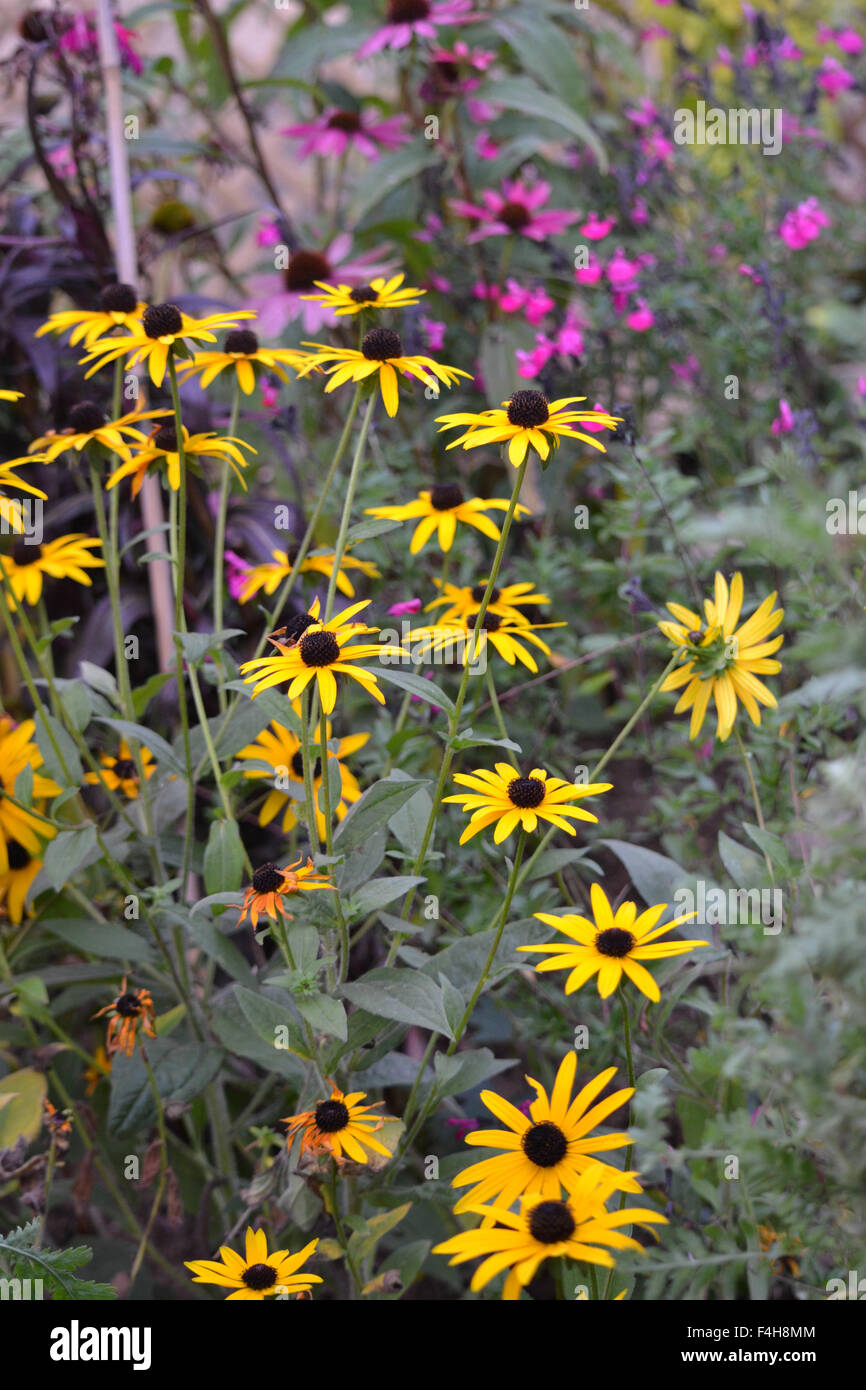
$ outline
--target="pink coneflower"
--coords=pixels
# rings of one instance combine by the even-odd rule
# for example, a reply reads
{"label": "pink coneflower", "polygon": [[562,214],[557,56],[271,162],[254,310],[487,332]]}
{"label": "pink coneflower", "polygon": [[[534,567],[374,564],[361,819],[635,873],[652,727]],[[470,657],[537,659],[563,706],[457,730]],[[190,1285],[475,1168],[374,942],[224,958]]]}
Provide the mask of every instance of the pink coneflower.
{"label": "pink coneflower", "polygon": [[530,351],[516,349],[515,356],[518,364],[518,375],[523,379],[535,379],[544,368],[549,360],[556,354],[556,346],[545,334],[536,334],[536,347]]}
{"label": "pink coneflower", "polygon": [[633,332],[645,332],[653,326],[655,321],[653,313],[644,300],[640,299],[637,302],[637,308],[627,315],[625,323]]}
{"label": "pink coneflower", "polygon": [[342,156],[351,146],[371,161],[378,160],[381,150],[392,150],[411,139],[405,128],[407,118],[402,113],[382,120],[377,111],[343,109],[332,107],[324,111],[312,122],[297,124],[283,129],[280,133],[301,142],[297,157],[303,159],[313,155],[328,156]]}
{"label": "pink coneflower", "polygon": [[454,199],[450,205],[457,214],[478,222],[478,226],[466,237],[469,244],[496,236],[519,234],[540,242],[567,229],[578,217],[577,213],[551,209],[541,210],[551,191],[549,183],[541,181],[530,184],[517,179],[504,181],[501,192],[486,189],[482,194],[482,206]]}
{"label": "pink coneflower", "polygon": [[472,0],[389,0],[386,9],[386,24],[361,45],[356,56],[362,59],[385,49],[400,50],[406,48],[416,39],[435,40],[437,28],[444,26],[472,22],[476,17],[471,11]]}
{"label": "pink coneflower", "polygon": [[350,259],[352,240],[349,234],[340,232],[323,251],[300,248],[291,253],[287,267],[276,275],[254,278],[251,283],[256,295],[246,306],[258,312],[257,331],[264,339],[278,337],[293,320],[300,318],[306,333],[316,333],[323,325],[337,322],[331,309],[320,303],[301,297],[314,290],[316,282],[325,281],[360,286],[379,276],[392,274],[396,261],[384,257],[385,248],[381,247]]}
{"label": "pink coneflower", "polygon": [[822,62],[820,71],[817,79],[818,84],[831,100],[835,100],[838,94],[854,85],[854,78],[834,57],[825,57]]}
{"label": "pink coneflower", "polygon": [[608,235],[616,223],[616,217],[601,219],[594,210],[589,216],[587,220],[579,229],[581,234],[591,240],[600,240]]}
{"label": "pink coneflower", "polygon": [[793,432],[795,424],[794,415],[787,400],[783,398],[779,400],[779,412],[777,416],[773,421],[771,425],[771,432],[775,435]]}
{"label": "pink coneflower", "polygon": [[450,63],[456,67],[468,66],[482,72],[486,70],[495,59],[495,51],[476,49],[471,49],[464,41],[460,40],[452,45],[450,49],[444,48],[437,49],[432,55],[432,61],[438,63]]}

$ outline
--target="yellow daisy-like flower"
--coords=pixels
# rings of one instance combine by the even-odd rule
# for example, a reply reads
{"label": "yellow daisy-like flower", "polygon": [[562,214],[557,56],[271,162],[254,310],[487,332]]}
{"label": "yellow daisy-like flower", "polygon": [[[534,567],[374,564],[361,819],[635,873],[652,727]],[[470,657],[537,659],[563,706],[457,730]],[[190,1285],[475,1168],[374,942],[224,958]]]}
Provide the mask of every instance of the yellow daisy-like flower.
{"label": "yellow daisy-like flower", "polygon": [[[454,1209],[457,1215],[491,1201],[510,1208],[519,1196],[529,1192],[556,1199],[575,1190],[581,1174],[598,1161],[592,1156],[630,1144],[626,1132],[591,1136],[592,1131],[633,1097],[633,1088],[620,1089],[597,1105],[592,1104],[616,1074],[616,1067],[607,1068],[571,1098],[577,1064],[576,1053],[568,1052],[561,1062],[549,1097],[538,1081],[525,1077],[538,1096],[530,1105],[530,1117],[493,1091],[481,1091],[482,1102],[508,1130],[475,1130],[465,1135],[465,1143],[504,1151],[470,1166],[453,1179],[453,1187],[475,1186],[461,1197]],[[600,1163],[610,1191],[642,1192],[634,1174]],[[486,1216],[483,1225],[492,1221]]]}
{"label": "yellow daisy-like flower", "polygon": [[33,739],[36,723],[32,720],[26,720],[16,726],[9,716],[3,714],[0,718],[0,874],[6,874],[10,868],[9,844],[16,841],[33,859],[41,857],[44,839],[52,838],[55,832],[52,826],[41,817],[15,804],[10,798],[15,795],[15,786],[18,776],[28,765],[33,771],[33,798],[38,800],[59,795],[62,789],[52,780],[37,771],[43,764],[42,754]]}
{"label": "yellow daisy-like flower", "polygon": [[52,432],[34,441],[30,446],[31,451],[40,450],[43,462],[50,462],[67,450],[82,451],[89,443],[97,443],[127,459],[129,455],[129,444],[143,445],[148,436],[138,428],[138,423],[172,414],[169,410],[133,411],[114,421],[107,420],[103,409],[92,401],[84,401],[75,405],[69,413],[69,427],[61,432]]}
{"label": "yellow daisy-like flower", "polygon": [[[9,919],[14,926],[22,922],[29,892],[43,865],[42,850],[34,855],[17,840],[13,838],[6,841],[5,850],[8,867],[5,871],[0,871],[0,905],[5,904]],[[39,833],[42,839],[52,839],[56,833],[56,829],[45,821],[39,824]]]}
{"label": "yellow daisy-like flower", "polygon": [[[262,589],[267,595],[272,595],[291,573],[298,553],[297,547],[286,551],[272,550],[273,562],[251,566],[246,573],[243,587],[239,595],[239,603],[246,603]],[[354,569],[369,578],[381,578],[381,572],[374,563],[358,559],[346,553],[343,557],[336,581],[336,587],[339,592],[350,598],[354,597],[355,589],[346,571]],[[317,573],[330,580],[336,556],[334,552],[307,554],[298,569],[298,573]]]}
{"label": "yellow daisy-like flower", "polygon": [[[236,756],[238,760],[267,764],[267,767],[253,767],[243,770],[246,779],[265,779],[272,785],[257,818],[259,825],[267,827],[282,810],[281,830],[286,834],[299,822],[294,809],[303,798],[300,791],[296,794],[279,784],[282,780],[295,782],[302,788],[304,774],[301,738],[274,720],[268,729],[259,734],[258,739],[240,750]],[[355,776],[341,760],[366,745],[370,733],[360,733],[339,740],[330,757],[336,757],[341,781],[341,795],[337,806],[332,809],[338,820],[344,819],[351,804],[360,799],[361,791]],[[313,789],[319,838],[324,843],[326,836],[325,816],[320,807],[319,792],[324,777],[320,746],[314,745]],[[329,720],[326,725],[326,738],[331,741],[332,731]],[[300,714],[299,702],[295,703],[295,713]]]}
{"label": "yellow daisy-like flower", "polygon": [[699,614],[677,603],[666,604],[677,622],[661,621],[657,626],[681,653],[682,665],[666,678],[662,691],[685,688],[674,710],[677,714],[691,708],[690,739],[695,739],[700,731],[712,695],[716,704],[718,740],[725,742],[733,730],[740,700],[754,725],[761,725],[761,705],[775,709],[777,700],[758,675],[779,673],[782,664],[771,657],[783,644],[784,636],[769,637],[783,619],[784,609],[775,609],[776,592],[771,593],[738,629],[743,597],[743,578],[736,572],[729,587],[723,575],[716,571],[714,600],[704,599],[705,623]]}
{"label": "yellow daisy-like flower", "polygon": [[378,372],[381,395],[389,417],[396,416],[399,404],[398,374],[415,378],[426,386],[438,389],[437,381],[449,387],[456,383],[460,377],[471,379],[471,375],[463,370],[438,363],[429,357],[420,355],[404,356],[401,337],[394,330],[374,327],[364,336],[360,350],[332,348],[325,344],[306,343],[302,346],[315,349],[300,375],[322,366],[329,378],[325,391],[329,393],[349,381],[360,382]]}
{"label": "yellow daisy-like flower", "polygon": [[170,351],[186,354],[189,342],[217,342],[216,334],[211,330],[236,328],[238,320],[256,317],[254,311],[242,310],[216,314],[197,319],[184,314],[176,304],[164,303],[147,307],[142,314],[141,323],[135,327],[129,337],[98,339],[91,342],[82,361],[90,369],[84,374],[88,378],[108,364],[120,358],[125,358],[128,368],[146,362],[152,382],[157,387],[161,386],[165,375]]}
{"label": "yellow daisy-like flower", "polygon": [[89,587],[93,583],[86,570],[105,567],[105,561],[89,553],[101,545],[101,539],[87,536],[83,533],[73,533],[41,545],[37,557],[25,564],[19,564],[10,556],[0,556],[0,563],[12,593],[7,595],[7,603],[13,611],[22,600],[32,606],[38,603],[42,593],[44,577],[69,579]]}
{"label": "yellow daisy-like flower", "polygon": [[470,821],[460,838],[460,844],[465,843],[488,826],[495,824],[494,841],[499,845],[520,825],[528,833],[533,832],[541,819],[573,835],[577,833],[567,817],[597,823],[598,818],[588,811],[568,803],[612,789],[611,783],[591,783],[581,786],[550,776],[544,769],[534,768],[527,777],[520,776],[510,764],[501,761],[495,765],[496,773],[480,768],[470,774],[456,773],[453,781],[471,790],[444,798],[445,802],[461,804],[464,811],[472,811]]}
{"label": "yellow daisy-like flower", "polygon": [[283,906],[282,898],[304,891],[325,890],[336,891],[335,886],[328,881],[327,876],[315,871],[312,859],[308,857],[305,866],[300,858],[282,870],[269,861],[254,872],[252,882],[245,895],[238,922],[242,921],[248,914],[253,928],[257,928],[259,915],[263,914],[276,921],[279,915],[293,919]]}
{"label": "yellow daisy-like flower", "polygon": [[20,391],[8,389],[0,389],[0,400],[5,401],[14,402],[24,398],[24,393]]}
{"label": "yellow daisy-like flower", "polygon": [[[47,500],[47,494],[30,484],[18,478],[13,471],[27,463],[38,462],[44,463],[48,461],[44,454],[34,454],[6,461],[0,465],[0,486],[12,487],[43,500]],[[1,499],[8,507],[12,515],[20,515],[21,504],[19,499]],[[13,530],[24,529],[13,526]]]}
{"label": "yellow daisy-like flower", "polygon": [[338,1164],[346,1157],[361,1164],[368,1162],[368,1150],[388,1158],[392,1152],[372,1135],[383,1126],[383,1118],[369,1113],[384,1102],[363,1106],[358,1103],[367,1096],[362,1091],[344,1095],[332,1082],[332,1092],[330,1098],[317,1104],[314,1110],[283,1118],[288,1127],[286,1146],[290,1147],[296,1135],[301,1133],[301,1155],[309,1151],[329,1151]]}
{"label": "yellow daisy-like flower", "polygon": [[711,943],[693,939],[662,942],[660,938],[697,915],[695,911],[685,913],[660,926],[656,925],[669,904],[664,903],[651,906],[638,916],[637,904],[629,901],[622,903],[615,913],[603,889],[595,882],[591,887],[591,900],[594,920],[575,914],[554,915],[536,912],[536,918],[555,928],[568,938],[569,942],[517,947],[519,951],[547,955],[535,968],[540,972],[567,969],[571,971],[565,984],[566,995],[581,988],[593,975],[598,974],[598,988],[601,998],[607,998],[617,989],[624,974],[651,1002],[660,1002],[660,992],[657,983],[642,962],[678,956]]}
{"label": "yellow daisy-like flower", "polygon": [[93,1015],[94,1019],[107,1015],[106,1049],[109,1056],[118,1051],[127,1056],[133,1055],[140,1028],[150,1038],[156,1037],[154,1006],[152,997],[148,989],[127,990],[127,977],[124,977],[118,996],[109,1004]]}
{"label": "yellow daisy-like flower", "polygon": [[448,445],[449,449],[460,446],[469,449],[498,442],[508,443],[508,459],[516,468],[522,464],[531,446],[544,462],[549,458],[550,449],[558,447],[561,437],[575,438],[605,453],[605,446],[592,436],[573,427],[585,420],[615,430],[619,419],[604,412],[568,409],[586,397],[561,398],[551,402],[538,390],[517,390],[503,405],[503,409],[491,409],[475,413],[458,413],[437,417],[442,431],[467,426],[465,433]]}
{"label": "yellow daisy-like flower", "polygon": [[321,303],[331,310],[337,317],[355,314],[365,309],[401,309],[417,303],[426,292],[422,289],[409,287],[401,288],[406,275],[400,274],[387,280],[381,277],[372,280],[369,284],[353,287],[344,284],[332,285],[322,281],[313,282],[323,293],[301,295],[302,299]]}
{"label": "yellow daisy-like flower", "polygon": [[526,642],[550,656],[551,649],[537,634],[538,629],[565,626],[564,622],[532,624],[523,616],[503,617],[487,609],[481,628],[477,628],[477,616],[471,616],[465,621],[455,620],[411,630],[409,637],[417,646],[412,649],[416,660],[424,661],[431,653],[441,653],[455,646],[454,657],[466,664],[472,664],[481,660],[489,643],[510,666],[518,661],[535,674],[538,670],[537,662],[525,646]]}
{"label": "yellow daisy-like flower", "polygon": [[295,1255],[287,1250],[278,1250],[268,1253],[266,1233],[260,1229],[256,1231],[247,1227],[244,1257],[224,1245],[219,1250],[221,1262],[208,1260],[184,1261],[185,1265],[195,1275],[193,1282],[214,1285],[234,1290],[227,1295],[226,1301],[259,1301],[276,1296],[299,1296],[309,1293],[313,1285],[323,1283],[321,1276],[301,1271],[304,1263],[316,1250],[318,1238],[312,1240]]}
{"label": "yellow daisy-like flower", "polygon": [[140,300],[134,287],[126,284],[118,283],[107,286],[100,295],[100,306],[97,310],[87,311],[76,310],[59,312],[51,315],[35,332],[36,338],[49,334],[61,335],[70,330],[69,343],[74,346],[82,341],[88,350],[93,342],[120,327],[132,333],[140,331],[142,317],[146,309],[146,304]]}
{"label": "yellow daisy-like flower", "polygon": [[[175,491],[179,491],[181,478],[180,456],[175,423],[172,419],[159,427],[145,443],[145,447],[129,458],[113,472],[106,483],[106,490],[110,490],[127,476],[132,476],[132,497],[137,496],[149,467],[154,463],[166,468],[169,486]],[[239,450],[244,449],[255,455],[258,451],[239,438],[218,436],[213,431],[191,435],[182,425],[184,456],[185,460],[195,457],[210,457],[227,459],[245,491],[246,485],[241,469],[246,467],[247,461]]]}
{"label": "yellow daisy-like flower", "polygon": [[[483,580],[473,586],[460,586],[434,579],[435,586],[441,590],[440,596],[424,607],[425,613],[445,604],[445,610],[439,617],[439,623],[447,625],[453,622],[464,623],[479,611],[487,586],[487,581]],[[513,584],[494,587],[487,612],[519,624],[527,619],[519,611],[522,606],[549,604],[550,596],[535,591],[533,583],[521,582]]]}
{"label": "yellow daisy-like flower", "polygon": [[110,1077],[111,1069],[111,1063],[104,1046],[100,1043],[93,1052],[93,1064],[85,1069],[84,1073],[85,1089],[85,1095],[89,1097],[94,1094],[99,1084]]}
{"label": "yellow daisy-like flower", "polygon": [[316,599],[309,612],[290,621],[284,629],[269,638],[281,655],[252,659],[239,668],[247,683],[253,682],[252,698],[269,688],[289,681],[288,699],[295,700],[313,680],[317,684],[322,707],[326,716],[334,710],[337,694],[336,674],[350,677],[381,704],[385,703],[375,672],[353,664],[365,660],[409,656],[400,646],[386,646],[378,642],[347,646],[357,635],[377,633],[380,629],[349,621],[353,616],[369,606],[369,600],[352,605],[325,623],[318,621],[319,603]]}
{"label": "yellow daisy-like flower", "polygon": [[[120,789],[128,799],[137,799],[140,790],[137,766],[126,740],[121,740],[117,755],[102,754],[100,760],[102,767],[102,772],[88,772],[84,777],[85,782],[95,785],[102,784],[110,790]],[[157,769],[151,751],[142,745],[140,752],[141,763],[146,781],[150,779]]]}
{"label": "yellow daisy-like flower", "polygon": [[[420,518],[410,544],[410,553],[414,555],[421,551],[435,532],[442,552],[450,552],[459,522],[472,526],[493,541],[500,540],[500,528],[483,513],[493,510],[507,511],[510,503],[504,499],[466,498],[458,483],[436,484],[420,492],[416,500],[408,504],[382,506],[365,509],[366,513],[380,519],[400,521]],[[519,503],[515,509],[515,515],[530,513],[528,508]]]}
{"label": "yellow daisy-like flower", "polygon": [[452,1266],[482,1256],[486,1257],[472,1277],[471,1290],[478,1291],[504,1270],[509,1270],[502,1297],[504,1301],[518,1301],[522,1289],[528,1285],[545,1259],[562,1257],[611,1268],[616,1265],[610,1250],[644,1251],[639,1242],[617,1229],[637,1223],[651,1229],[651,1224],[668,1224],[665,1216],[648,1208],[627,1208],[609,1213],[604,1205],[609,1189],[601,1165],[593,1165],[580,1176],[567,1202],[535,1193],[522,1197],[519,1215],[501,1205],[495,1207],[477,1206],[471,1209],[488,1220],[486,1225],[459,1234],[434,1247],[434,1253],[450,1254]]}
{"label": "yellow daisy-like flower", "polygon": [[289,381],[284,365],[297,370],[308,363],[308,354],[295,349],[267,348],[260,347],[257,335],[249,329],[234,329],[226,335],[222,351],[197,352],[192,360],[179,365],[177,374],[185,380],[199,374],[201,387],[205,390],[225,369],[232,369],[241,391],[247,395],[253,394],[256,382],[256,366],[264,367],[285,382]]}

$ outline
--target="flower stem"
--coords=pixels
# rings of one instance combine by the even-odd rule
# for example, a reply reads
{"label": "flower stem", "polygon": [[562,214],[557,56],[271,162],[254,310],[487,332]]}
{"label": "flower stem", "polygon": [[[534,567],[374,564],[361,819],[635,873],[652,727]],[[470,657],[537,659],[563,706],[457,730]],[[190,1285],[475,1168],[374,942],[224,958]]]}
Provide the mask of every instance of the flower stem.
{"label": "flower stem", "polygon": [[[231,475],[231,463],[226,455],[222,461],[219,501],[215,527],[213,581],[213,600],[214,632],[223,631],[224,619],[224,598],[225,582],[223,574],[227,515]],[[234,437],[237,429],[240,399],[240,386],[236,380],[227,437]],[[218,683],[218,697],[220,712],[225,713],[227,701],[223,680]],[[225,666],[221,647],[217,657],[220,674],[224,677]]]}
{"label": "flower stem", "polygon": [[323,621],[327,622],[332,614],[336,590],[337,577],[346,549],[346,541],[353,502],[359,476],[368,433],[377,398],[374,391],[369,398],[363,418],[347,485],[335,550],[334,562],[329,581]]}

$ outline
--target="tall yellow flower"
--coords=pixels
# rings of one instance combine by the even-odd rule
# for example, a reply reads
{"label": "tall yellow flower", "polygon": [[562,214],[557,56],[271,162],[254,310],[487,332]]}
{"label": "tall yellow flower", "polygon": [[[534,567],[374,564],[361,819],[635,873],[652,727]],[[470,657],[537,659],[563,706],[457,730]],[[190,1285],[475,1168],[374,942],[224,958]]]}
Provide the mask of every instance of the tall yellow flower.
{"label": "tall yellow flower", "polygon": [[459,785],[469,788],[469,792],[443,798],[443,803],[460,803],[464,811],[471,812],[470,820],[460,839],[461,845],[490,825],[495,825],[494,840],[498,845],[519,826],[528,833],[535,832],[541,819],[572,835],[576,833],[568,818],[597,823],[597,816],[569,803],[610,790],[612,783],[577,785],[549,775],[543,768],[533,768],[528,776],[522,776],[507,762],[496,763],[496,773],[477,768],[472,774],[457,773],[453,780]]}
{"label": "tall yellow flower", "polygon": [[574,410],[571,406],[587,398],[583,397],[560,398],[551,402],[538,390],[524,389],[515,392],[499,409],[449,414],[437,419],[441,426],[440,432],[457,427],[466,427],[464,433],[448,445],[448,449],[460,446],[469,449],[499,442],[508,444],[508,459],[516,468],[522,464],[530,446],[544,462],[549,458],[551,447],[557,448],[562,437],[574,438],[602,452],[606,452],[604,445],[591,435],[573,427],[585,421],[615,430],[619,419],[601,411]]}
{"label": "tall yellow flower", "polygon": [[[447,625],[453,622],[466,622],[478,612],[487,589],[487,580],[482,580],[472,586],[461,586],[434,579],[434,585],[441,590],[440,596],[425,606],[425,613],[444,605],[444,610],[438,619],[439,624]],[[546,605],[550,603],[549,596],[536,591],[533,582],[520,582],[494,587],[486,612],[517,623],[526,618],[520,611],[520,607]]]}
{"label": "tall yellow flower", "polygon": [[161,387],[166,371],[170,352],[186,355],[189,342],[217,342],[214,329],[235,328],[239,320],[257,317],[253,311],[242,310],[210,315],[199,320],[187,315],[175,304],[165,303],[146,307],[139,324],[128,337],[96,339],[88,344],[86,357],[81,360],[90,368],[84,375],[88,378],[111,362],[124,357],[129,368],[146,361],[153,385]]}
{"label": "tall yellow flower", "polygon": [[127,459],[130,444],[143,445],[148,437],[138,428],[140,422],[166,416],[172,412],[163,408],[147,411],[136,410],[115,420],[108,420],[102,407],[91,401],[82,401],[73,406],[69,413],[67,428],[59,432],[51,432],[33,441],[30,447],[31,452],[40,449],[42,461],[50,462],[67,450],[82,451],[88,444],[97,443]]}
{"label": "tall yellow flower", "polygon": [[[410,554],[420,553],[435,532],[441,550],[447,553],[451,549],[459,523],[469,525],[496,542],[500,539],[500,528],[483,513],[496,510],[507,511],[510,503],[506,500],[474,497],[467,500],[459,484],[453,482],[434,485],[420,492],[417,499],[407,504],[379,506],[365,509],[366,513],[380,519],[400,521],[419,519],[410,544]],[[515,509],[515,515],[529,514],[529,508],[519,503]]]}
{"label": "tall yellow flower", "polygon": [[317,1237],[293,1255],[288,1249],[268,1252],[266,1232],[249,1227],[246,1232],[244,1257],[224,1245],[219,1249],[220,1261],[200,1260],[183,1262],[192,1271],[196,1284],[211,1284],[232,1290],[226,1297],[226,1301],[262,1301],[270,1297],[288,1295],[298,1297],[308,1294],[313,1285],[324,1282],[320,1276],[303,1271],[302,1266],[314,1253],[318,1244]]}
{"label": "tall yellow flower", "polygon": [[11,556],[0,556],[0,562],[11,594],[7,592],[7,603],[13,611],[22,600],[32,606],[38,603],[42,593],[44,577],[69,579],[89,587],[93,582],[86,570],[105,567],[105,561],[91,554],[90,550],[101,547],[101,539],[89,537],[82,533],[73,533],[42,544],[31,562],[19,563]]}
{"label": "tall yellow flower", "polygon": [[[304,776],[302,745],[298,736],[274,720],[258,737],[256,741],[242,748],[236,755],[238,761],[265,765],[244,768],[244,778],[257,780],[266,779],[270,784],[270,789],[259,813],[258,824],[266,827],[282,811],[281,829],[285,835],[298,823],[295,807],[302,797],[276,783],[282,776],[303,786]],[[366,745],[370,737],[369,733],[359,733],[340,739],[330,757],[337,759],[341,787],[340,798],[333,812],[339,821],[345,817],[351,804],[360,799],[361,791],[355,776],[341,760]],[[319,791],[324,776],[320,745],[314,742],[311,750],[315,759],[312,782],[320,842],[325,842],[325,819],[319,805]],[[326,725],[326,738],[331,741],[332,731],[329,720]],[[299,702],[294,703],[295,713],[300,714]]]}
{"label": "tall yellow flower", "polygon": [[769,637],[783,620],[784,609],[775,609],[776,592],[771,593],[738,629],[743,597],[743,578],[737,571],[729,587],[723,575],[716,571],[714,599],[704,601],[705,618],[678,603],[666,604],[676,621],[660,621],[658,627],[680,652],[681,665],[668,676],[660,689],[665,691],[685,688],[675,708],[675,714],[691,709],[690,739],[695,739],[700,731],[712,696],[716,705],[718,738],[722,743],[730,737],[737,715],[739,698],[754,725],[761,725],[761,706],[775,708],[778,700],[757,676],[781,671],[781,662],[771,658],[784,642],[783,636]]}
{"label": "tall yellow flower", "polygon": [[[269,596],[290,576],[299,551],[295,548],[284,551],[276,549],[272,552],[272,561],[250,566],[245,575],[243,587],[239,595],[239,603],[246,603],[262,589]],[[363,561],[347,553],[343,557],[336,577],[336,589],[350,599],[356,592],[347,571],[354,570],[370,578],[381,578],[381,572],[373,562]],[[298,568],[298,573],[317,573],[330,580],[336,556],[332,551],[307,554]]]}
{"label": "tall yellow flower", "polygon": [[403,273],[386,280],[382,277],[373,279],[369,284],[353,287],[344,284],[332,285],[322,281],[313,282],[321,293],[300,295],[302,299],[322,303],[337,316],[353,315],[364,310],[401,309],[418,303],[425,290],[411,287],[401,287],[405,278]]}
{"label": "tall yellow flower", "polygon": [[254,391],[258,369],[264,368],[286,382],[290,381],[283,367],[299,369],[307,363],[309,355],[296,349],[264,348],[260,346],[257,335],[249,329],[234,329],[226,335],[222,351],[214,350],[197,352],[192,360],[179,365],[178,374],[183,380],[198,375],[204,390],[225,370],[230,370],[243,393],[250,396]]}
{"label": "tall yellow flower", "polygon": [[335,348],[319,343],[303,343],[304,347],[314,348],[307,366],[299,375],[321,366],[329,377],[325,392],[329,393],[349,381],[360,382],[378,373],[380,390],[387,413],[391,418],[397,414],[399,404],[398,375],[413,377],[426,386],[438,389],[437,382],[450,387],[461,377],[472,379],[469,373],[437,362],[426,355],[404,355],[402,341],[399,335],[391,329],[373,328],[364,336],[360,350]]}
{"label": "tall yellow flower", "polygon": [[147,305],[139,299],[135,287],[120,282],[106,286],[101,293],[98,308],[94,310],[73,310],[54,313],[34,333],[37,338],[49,334],[61,335],[69,331],[69,344],[73,346],[82,341],[87,349],[98,339],[118,328],[123,328],[134,334],[140,329],[140,321]]}
{"label": "tall yellow flower", "polygon": [[504,617],[487,609],[480,629],[477,622],[478,609],[464,620],[455,619],[411,630],[408,638],[417,645],[412,649],[416,659],[423,661],[433,654],[449,653],[454,648],[453,656],[465,664],[474,664],[482,659],[489,644],[511,667],[518,661],[534,674],[538,671],[537,662],[525,644],[529,644],[549,656],[552,650],[537,634],[538,629],[565,626],[564,622],[532,624],[523,616],[517,613]]}
{"label": "tall yellow flower", "polygon": [[[132,497],[137,496],[149,467],[156,465],[165,468],[169,485],[173,491],[179,491],[181,479],[180,455],[175,422],[171,420],[161,425],[145,442],[143,447],[112,473],[106,484],[106,490],[110,490],[127,476],[132,476]],[[227,459],[245,491],[246,485],[241,469],[246,467],[247,462],[240,450],[245,449],[254,454],[258,452],[252,446],[237,438],[217,436],[214,432],[192,434],[182,425],[183,450],[185,462],[201,457]]]}
{"label": "tall yellow flower", "polygon": [[12,801],[18,776],[28,765],[33,771],[33,797],[37,800],[58,795],[62,790],[52,779],[45,776],[39,771],[43,764],[42,754],[34,741],[35,725],[34,720],[26,720],[16,726],[9,716],[4,715],[0,717],[0,874],[6,874],[10,868],[9,844],[14,841],[35,859],[41,856],[43,839],[52,838],[55,832],[52,826],[42,818]]}

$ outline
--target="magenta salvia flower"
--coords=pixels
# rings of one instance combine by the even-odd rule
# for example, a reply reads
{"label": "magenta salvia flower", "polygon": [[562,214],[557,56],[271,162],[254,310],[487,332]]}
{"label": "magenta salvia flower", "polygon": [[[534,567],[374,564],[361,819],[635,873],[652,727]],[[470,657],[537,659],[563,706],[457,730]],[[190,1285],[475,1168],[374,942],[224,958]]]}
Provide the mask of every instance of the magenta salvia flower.
{"label": "magenta salvia flower", "polygon": [[333,107],[324,111],[313,121],[284,128],[281,134],[300,141],[298,156],[303,159],[313,155],[337,157],[352,147],[370,160],[377,160],[382,150],[392,150],[411,139],[406,130],[407,117],[401,114],[382,119],[376,111],[342,109]]}
{"label": "magenta salvia flower", "polygon": [[839,93],[853,86],[855,78],[833,57],[826,57],[822,62],[820,71],[817,79],[818,84],[833,101]]}
{"label": "magenta salvia flower", "polygon": [[[98,54],[98,32],[95,12],[91,11],[84,14],[75,15],[70,25],[62,34],[59,41],[60,48],[68,52],[85,55],[96,59]],[[132,44],[132,40],[136,37],[136,33],[114,20],[114,27],[121,63],[139,75],[143,72],[142,63]]]}
{"label": "magenta salvia flower", "polygon": [[579,229],[580,233],[591,240],[600,240],[608,235],[616,223],[616,217],[600,218],[594,210],[589,216],[587,220]]}
{"label": "magenta salvia flower", "polygon": [[551,192],[550,184],[542,180],[530,184],[518,178],[504,181],[501,192],[485,189],[480,205],[454,199],[450,206],[459,215],[475,221],[479,224],[466,238],[471,243],[497,236],[519,234],[535,241],[542,241],[565,230],[578,218],[578,214],[564,210],[542,209]]}
{"label": "magenta salvia flower", "polygon": [[798,250],[803,248],[818,237],[822,229],[830,226],[830,220],[815,197],[811,197],[786,214],[779,227],[778,234],[790,249]]}
{"label": "magenta salvia flower", "polygon": [[655,321],[653,313],[644,300],[638,299],[636,308],[626,318],[625,323],[633,332],[644,332],[651,328]]}
{"label": "magenta salvia flower", "polygon": [[586,265],[575,268],[575,278],[578,283],[585,285],[596,285],[604,273],[604,267],[597,257],[590,253]]}
{"label": "magenta salvia flower", "polygon": [[400,50],[409,46],[413,41],[422,39],[435,40],[440,27],[472,22],[476,17],[472,12],[472,0],[389,0],[386,9],[386,24],[362,44],[357,53],[357,58],[365,58],[385,49]]}
{"label": "magenta salvia flower", "polygon": [[443,348],[447,326],[445,322],[431,319],[421,314],[420,323],[425,339],[425,344],[428,352],[438,352]]}
{"label": "magenta salvia flower", "polygon": [[397,602],[387,609],[387,614],[390,616],[401,617],[419,612],[422,606],[422,600],[417,598],[413,598],[408,600]]}
{"label": "magenta salvia flower", "polygon": [[773,421],[771,425],[771,432],[775,435],[792,432],[795,424],[793,413],[787,400],[781,398],[779,402],[779,414]]}

